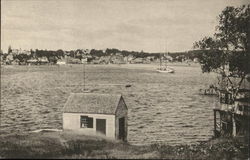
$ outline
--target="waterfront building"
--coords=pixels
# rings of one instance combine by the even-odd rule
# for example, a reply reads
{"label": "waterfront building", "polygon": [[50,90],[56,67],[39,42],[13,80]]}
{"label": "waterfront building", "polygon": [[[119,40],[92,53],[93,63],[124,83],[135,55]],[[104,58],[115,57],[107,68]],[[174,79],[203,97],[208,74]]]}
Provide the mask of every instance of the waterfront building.
{"label": "waterfront building", "polygon": [[249,129],[250,123],[250,82],[246,79],[245,79],[241,88],[239,88],[237,95],[234,97],[230,91],[231,90],[220,90],[219,92],[220,106],[214,109],[214,131],[215,137],[225,136],[244,137],[249,137],[250,133],[250,127]]}
{"label": "waterfront building", "polygon": [[85,93],[72,93],[69,97],[64,107],[63,112],[63,130],[73,130],[81,132],[88,135],[104,135],[109,138],[122,140],[127,142],[127,137],[128,127],[127,123],[128,119],[128,109],[126,105],[123,97],[119,94],[107,94]]}

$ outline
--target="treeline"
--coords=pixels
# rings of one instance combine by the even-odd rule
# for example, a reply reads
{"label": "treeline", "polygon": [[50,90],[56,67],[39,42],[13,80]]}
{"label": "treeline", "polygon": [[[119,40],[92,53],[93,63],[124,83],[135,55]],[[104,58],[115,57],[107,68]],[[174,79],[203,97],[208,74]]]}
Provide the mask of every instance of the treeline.
{"label": "treeline", "polygon": [[[114,48],[108,48],[105,50],[99,50],[95,49],[87,50],[79,49],[75,50],[65,51],[61,49],[57,50],[42,50],[38,49],[27,51],[21,51],[17,54],[18,50],[11,49],[11,47],[9,47],[8,51],[9,52],[4,54],[1,50],[1,60],[5,60],[8,55],[12,55],[13,59],[17,59],[21,62],[27,62],[27,60],[41,58],[45,57],[47,58],[49,62],[56,63],[58,59],[62,59],[66,56],[73,57],[71,58],[81,59],[87,56],[91,57],[93,59],[104,56],[111,56],[117,54],[119,54],[123,56],[123,57],[132,56],[135,58],[143,58],[152,57],[155,59],[157,59],[165,53],[151,53],[142,51],[138,52],[139,51],[133,51],[121,50]],[[168,55],[172,57],[175,61],[181,61],[189,59],[193,60],[195,58],[199,57],[199,55],[204,51],[200,50],[190,50],[192,51],[182,52],[168,52]]]}
{"label": "treeline", "polygon": [[142,51],[141,52],[135,51],[131,51],[115,49],[116,48],[109,49],[108,47],[105,52],[102,50],[97,50],[93,49],[90,51],[90,55],[96,56],[99,57],[104,56],[108,56],[112,55],[116,53],[119,53],[123,55],[124,57],[127,56],[131,55],[136,58],[140,58],[153,57],[158,58],[163,54],[167,54],[175,59],[182,59],[180,58],[188,59],[192,59],[197,58],[205,51],[201,50],[192,50],[185,52],[170,52],[166,53],[160,52],[151,53]]}
{"label": "treeline", "polygon": [[159,54],[161,53],[151,53],[140,51],[142,52],[135,51],[119,50],[120,49],[111,48],[107,48],[105,51],[101,50],[92,49],[90,52],[90,55],[97,56],[97,57],[106,56],[110,56],[114,54],[119,53],[125,57],[126,56],[132,55],[133,57],[138,58],[145,58],[149,56],[152,56],[159,57]]}

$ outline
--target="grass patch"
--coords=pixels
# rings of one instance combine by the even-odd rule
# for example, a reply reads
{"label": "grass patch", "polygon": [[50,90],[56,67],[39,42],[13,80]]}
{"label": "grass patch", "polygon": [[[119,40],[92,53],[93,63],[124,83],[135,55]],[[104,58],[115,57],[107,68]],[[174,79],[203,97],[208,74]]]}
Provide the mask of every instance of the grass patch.
{"label": "grass patch", "polygon": [[0,157],[3,158],[91,158],[114,159],[135,159],[155,159],[153,158],[162,159],[247,159],[248,155],[247,151],[249,148],[248,144],[243,144],[236,139],[217,139],[195,145],[182,145],[174,146],[158,144],[140,146],[136,146],[112,140],[105,139],[102,137],[95,137],[83,135],[76,132],[62,132],[47,132],[16,134],[0,134]]}

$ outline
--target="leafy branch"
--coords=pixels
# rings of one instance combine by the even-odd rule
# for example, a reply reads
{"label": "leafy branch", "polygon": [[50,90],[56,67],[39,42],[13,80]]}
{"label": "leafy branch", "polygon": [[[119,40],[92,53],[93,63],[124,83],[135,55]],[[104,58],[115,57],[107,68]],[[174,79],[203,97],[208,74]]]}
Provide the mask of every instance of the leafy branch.
{"label": "leafy branch", "polygon": [[[221,13],[218,17],[219,23],[216,28],[216,31],[213,37],[205,37],[199,41],[194,43],[194,48],[199,48],[205,51],[199,55],[200,62],[202,71],[207,73],[214,72],[220,75],[222,79],[226,80],[226,89],[232,91],[233,95],[236,96],[241,86],[243,81],[250,72],[250,46],[249,42],[250,36],[250,5],[243,5],[239,7],[226,7]],[[231,78],[240,78],[236,85],[232,82]]]}

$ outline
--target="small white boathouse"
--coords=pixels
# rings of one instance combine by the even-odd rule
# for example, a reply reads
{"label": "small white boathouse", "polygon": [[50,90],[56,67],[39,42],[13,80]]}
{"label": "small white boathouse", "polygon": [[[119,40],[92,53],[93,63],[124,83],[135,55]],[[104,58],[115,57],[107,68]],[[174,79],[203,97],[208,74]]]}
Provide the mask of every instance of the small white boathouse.
{"label": "small white boathouse", "polygon": [[127,123],[128,119],[128,109],[123,98],[121,94],[108,94],[86,93],[72,93],[69,97],[64,107],[63,112],[63,130],[76,130],[88,135],[105,135],[110,138],[122,140],[127,142],[127,137],[128,127]]}

